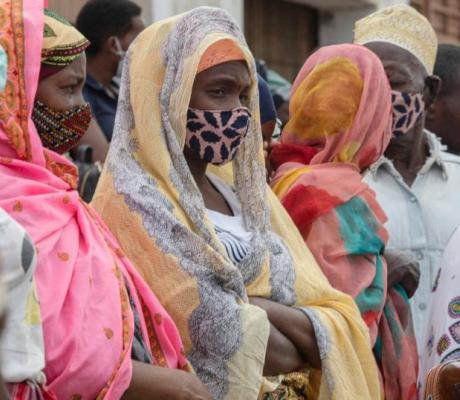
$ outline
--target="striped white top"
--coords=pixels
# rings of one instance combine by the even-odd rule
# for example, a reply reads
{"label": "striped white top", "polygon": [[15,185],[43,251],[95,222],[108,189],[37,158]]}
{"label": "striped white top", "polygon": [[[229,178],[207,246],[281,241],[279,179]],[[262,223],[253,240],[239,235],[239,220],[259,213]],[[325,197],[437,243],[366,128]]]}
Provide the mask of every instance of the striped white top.
{"label": "striped white top", "polygon": [[246,230],[241,212],[241,205],[236,195],[232,189],[216,176],[208,174],[208,178],[225,199],[231,208],[234,215],[230,216],[211,210],[207,210],[209,216],[215,227],[215,231],[218,237],[225,248],[229,258],[236,266],[242,261],[250,251],[250,242],[252,238],[252,232]]}

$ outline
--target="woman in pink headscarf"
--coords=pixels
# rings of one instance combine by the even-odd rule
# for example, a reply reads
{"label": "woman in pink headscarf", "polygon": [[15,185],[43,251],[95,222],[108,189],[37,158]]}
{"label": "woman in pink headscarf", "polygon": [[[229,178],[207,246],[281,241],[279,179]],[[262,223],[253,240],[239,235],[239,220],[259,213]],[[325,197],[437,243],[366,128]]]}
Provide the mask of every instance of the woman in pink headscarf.
{"label": "woman in pink headscarf", "polygon": [[369,329],[375,356],[381,371],[386,400],[415,400],[417,396],[416,385],[418,362],[407,291],[399,284],[387,288],[387,262],[382,255],[389,236],[384,227],[386,216],[376,200],[374,192],[362,181],[362,173],[383,154],[391,137],[391,90],[380,60],[365,47],[354,45],[340,45],[322,48],[308,59],[299,73],[293,86],[290,107],[290,118],[281,137],[281,144],[272,150],[271,160],[276,172],[271,187],[283,203],[332,286],[353,296]]}
{"label": "woman in pink headscarf", "polygon": [[[41,64],[42,38],[67,40],[78,36],[78,32],[59,17],[47,12],[45,30],[43,3],[38,0],[0,0],[2,15],[0,26],[1,43],[8,55],[8,78],[5,92],[0,97],[0,207],[25,228],[36,247],[37,267],[34,277],[39,306],[33,293],[26,311],[25,322],[42,327],[44,362],[42,373],[9,382],[13,398],[105,399],[168,398],[210,399],[204,386],[188,371],[188,363],[183,355],[182,344],[175,324],[137,273],[101,220],[91,208],[80,200],[75,188],[77,177],[75,166],[61,155],[44,147],[41,138],[56,150],[67,147],[67,140],[79,135],[88,121],[87,106],[75,103],[70,110],[51,108],[36,98],[46,98],[45,92],[57,81],[70,98],[81,98],[81,83],[72,85],[66,81],[84,74],[84,38],[73,49],[68,47],[60,60],[65,62],[71,56],[69,66],[57,65],[47,69],[36,96]],[[40,131],[40,136],[31,118],[33,108],[35,121]],[[63,137],[52,136],[64,132]]]}

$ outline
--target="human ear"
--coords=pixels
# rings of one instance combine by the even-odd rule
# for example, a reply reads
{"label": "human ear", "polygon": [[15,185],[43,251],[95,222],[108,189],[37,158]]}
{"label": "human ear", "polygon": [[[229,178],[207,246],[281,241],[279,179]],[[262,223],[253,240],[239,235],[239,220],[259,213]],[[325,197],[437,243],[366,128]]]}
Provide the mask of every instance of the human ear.
{"label": "human ear", "polygon": [[110,53],[114,54],[118,54],[118,53],[120,50],[120,46],[119,39],[115,36],[113,35],[106,38],[104,45],[105,50]]}
{"label": "human ear", "polygon": [[441,89],[442,82],[440,77],[439,77],[435,75],[431,75],[426,78],[425,81],[424,98],[426,106],[426,109],[430,108],[435,102]]}

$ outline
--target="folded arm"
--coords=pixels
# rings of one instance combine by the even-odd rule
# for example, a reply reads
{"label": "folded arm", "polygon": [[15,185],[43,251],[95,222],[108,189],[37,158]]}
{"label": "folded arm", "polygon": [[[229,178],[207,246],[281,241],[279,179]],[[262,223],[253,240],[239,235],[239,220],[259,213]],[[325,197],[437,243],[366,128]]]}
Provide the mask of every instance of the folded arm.
{"label": "folded arm", "polygon": [[133,361],[132,379],[129,387],[123,396],[121,400],[139,400],[147,398],[153,400],[157,399],[184,400],[211,400],[212,398],[205,386],[199,380],[195,375],[179,370],[160,367]]}
{"label": "folded arm", "polygon": [[[295,347],[303,362],[303,365],[308,364],[317,369],[321,369],[321,359],[313,326],[308,316],[298,309],[280,304],[266,299],[253,297],[249,299],[251,303],[258,306],[266,311],[270,322],[277,331]],[[269,336],[272,337],[272,329]]]}

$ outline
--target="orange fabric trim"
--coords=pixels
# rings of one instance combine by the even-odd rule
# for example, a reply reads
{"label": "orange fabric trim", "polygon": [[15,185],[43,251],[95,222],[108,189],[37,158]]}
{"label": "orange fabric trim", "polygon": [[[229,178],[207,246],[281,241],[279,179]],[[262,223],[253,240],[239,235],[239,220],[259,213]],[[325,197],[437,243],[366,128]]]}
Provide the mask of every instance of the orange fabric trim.
{"label": "orange fabric trim", "polygon": [[28,129],[28,119],[27,96],[25,87],[24,68],[25,56],[24,35],[24,31],[22,15],[22,1],[16,0],[11,0],[11,7],[2,7],[4,14],[1,19],[0,32],[1,30],[0,42],[8,57],[8,79],[5,91],[0,96],[0,101],[3,105],[0,109],[0,122],[4,129],[6,135],[10,144],[15,150],[19,158],[29,161],[32,159],[30,139]]}
{"label": "orange fabric trim", "polygon": [[[150,310],[146,306],[141,297],[140,300],[142,307],[142,311],[144,315],[147,330],[149,337],[150,347],[154,360],[155,365],[162,366],[160,367],[169,368],[158,340],[153,321],[151,315]],[[161,321],[156,322],[160,325]]]}
{"label": "orange fabric trim", "polygon": [[201,58],[200,62],[198,67],[197,74],[205,70],[220,64],[231,61],[244,61],[245,57],[243,51],[237,46],[233,40],[229,39],[223,39],[214,43],[209,47],[206,50]]}
{"label": "orange fabric trim", "polygon": [[131,332],[129,325],[128,312],[130,307],[129,302],[127,291],[122,274],[115,260],[114,261],[114,273],[118,280],[120,289],[120,297],[122,314],[123,336],[123,348],[122,353],[118,362],[108,381],[97,397],[97,400],[101,400],[105,398],[107,393],[120,370],[121,367],[125,359],[128,355]]}
{"label": "orange fabric trim", "polygon": [[44,153],[46,162],[46,168],[52,172],[55,175],[60,178],[68,184],[72,189],[76,189],[78,185],[78,171],[76,166],[72,164],[72,165],[68,164],[60,163],[52,159],[49,155],[47,149],[44,149]]}

